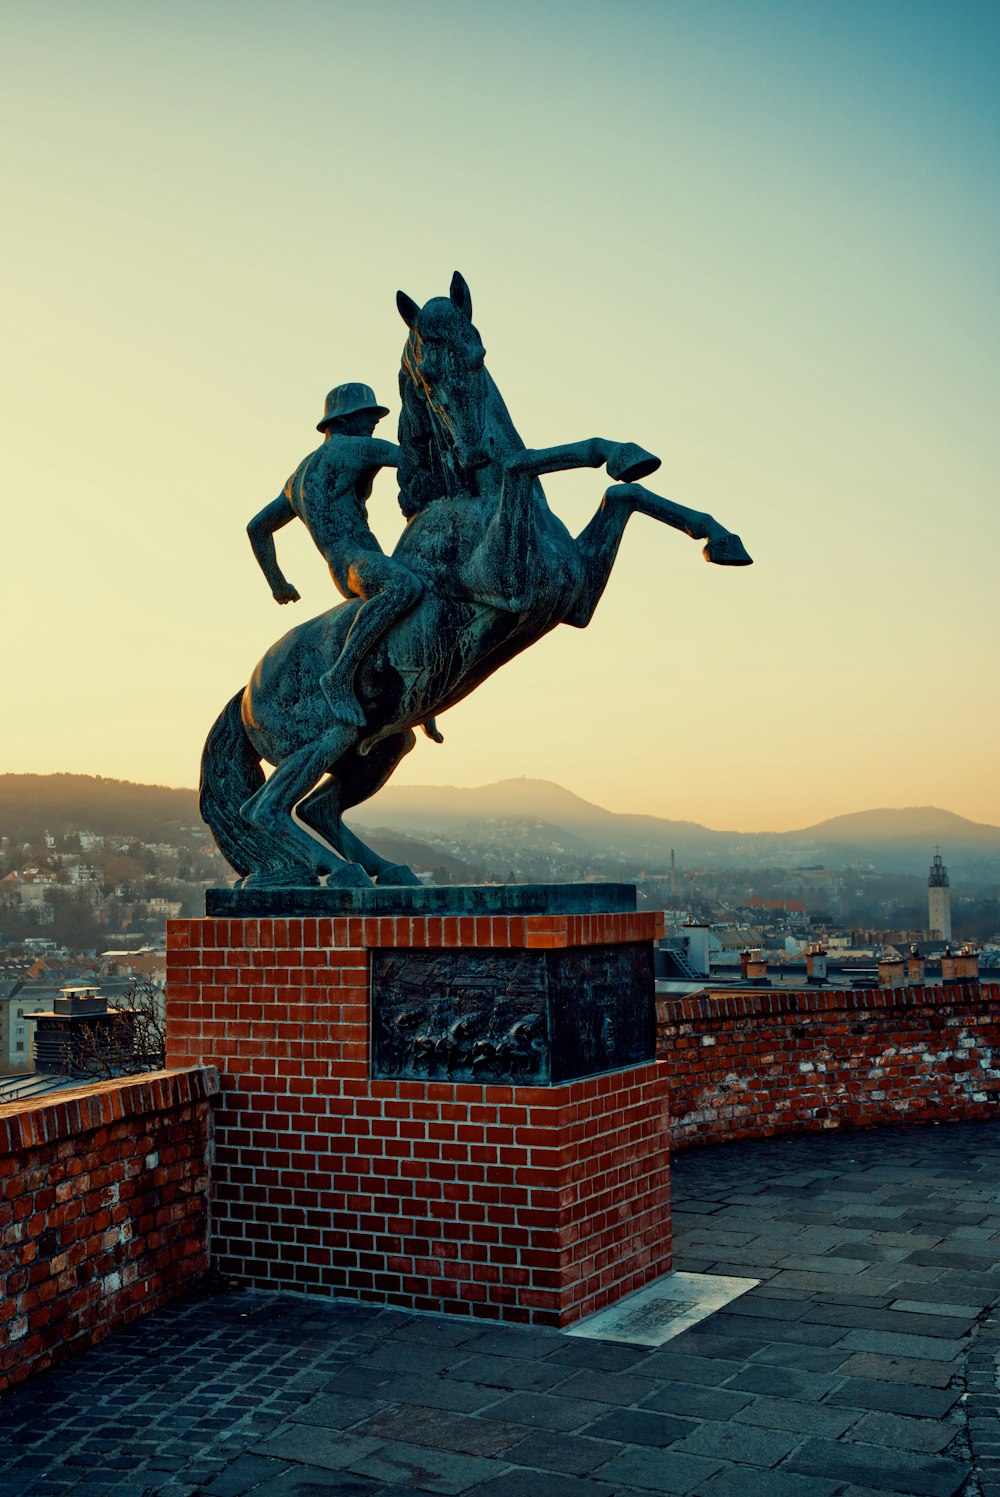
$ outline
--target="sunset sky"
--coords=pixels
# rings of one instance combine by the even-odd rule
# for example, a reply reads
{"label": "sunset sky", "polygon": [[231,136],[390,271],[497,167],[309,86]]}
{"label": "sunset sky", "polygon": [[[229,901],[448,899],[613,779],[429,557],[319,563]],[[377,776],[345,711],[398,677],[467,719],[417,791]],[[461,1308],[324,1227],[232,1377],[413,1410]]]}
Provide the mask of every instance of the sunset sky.
{"label": "sunset sky", "polygon": [[[989,0],[383,0],[174,0],[160,7],[105,0],[4,0],[2,436],[4,681],[0,771],[70,771],[193,786],[206,730],[274,638],[335,600],[325,566],[299,525],[278,535],[279,558],[303,601],[279,610],[252,558],[244,528],[314,444],[325,390],[344,380],[367,380],[391,410],[379,433],[394,437],[403,328],[393,301],[400,286],[419,302],[446,291],[455,266],[469,281],[491,372],[529,446],[601,435],[640,442],[664,457],[652,489],[714,514],[741,534],[757,564],[743,571],[705,566],[696,543],[636,516],[597,617],[585,633],[561,627],[440,720],[446,744],[417,743],[397,782],[475,785],[518,774],[551,779],[604,806],[747,830],[786,829],[865,807],[933,804],[1000,825],[1000,493],[999,5]],[[590,470],[546,480],[548,500],[575,531],[600,501],[603,476]],[[392,473],[382,473],[369,505],[374,529],[389,550],[401,528]]]}

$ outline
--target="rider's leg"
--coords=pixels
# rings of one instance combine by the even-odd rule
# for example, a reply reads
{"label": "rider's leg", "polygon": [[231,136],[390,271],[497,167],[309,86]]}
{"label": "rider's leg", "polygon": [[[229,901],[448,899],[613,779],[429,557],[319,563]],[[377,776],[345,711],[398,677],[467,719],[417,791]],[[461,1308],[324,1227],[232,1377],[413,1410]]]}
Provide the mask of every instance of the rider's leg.
{"label": "rider's leg", "polygon": [[747,565],[751,560],[738,537],[724,528],[709,514],[692,510],[656,495],[637,484],[614,485],[607,490],[594,517],[577,539],[577,547],[585,566],[585,580],[575,604],[563,621],[579,628],[586,627],[591,620],[605,588],[628,520],[634,512],[643,513],[696,539],[706,539],[705,558],[718,564]]}
{"label": "rider's leg", "polygon": [[422,581],[401,564],[379,553],[364,552],[354,558],[348,571],[347,583],[353,595],[364,600],[357,610],[338,659],[321,678],[319,683],[336,720],[363,727],[365,718],[354,692],[354,677],[361,662],[388,629],[414,607],[424,590]]}

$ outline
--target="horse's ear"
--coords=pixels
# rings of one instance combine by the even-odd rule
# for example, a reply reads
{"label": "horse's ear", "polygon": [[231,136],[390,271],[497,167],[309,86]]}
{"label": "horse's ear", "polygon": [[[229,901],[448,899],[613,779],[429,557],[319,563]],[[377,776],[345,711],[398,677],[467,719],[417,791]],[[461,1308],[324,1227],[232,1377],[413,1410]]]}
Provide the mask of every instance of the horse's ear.
{"label": "horse's ear", "polygon": [[396,303],[401,317],[410,328],[414,327],[420,309],[417,303],[403,291],[399,290],[396,295]]}
{"label": "horse's ear", "polygon": [[461,274],[456,270],[453,275],[450,287],[450,298],[455,305],[460,308],[471,321],[472,315],[472,307],[471,294],[467,284]]}

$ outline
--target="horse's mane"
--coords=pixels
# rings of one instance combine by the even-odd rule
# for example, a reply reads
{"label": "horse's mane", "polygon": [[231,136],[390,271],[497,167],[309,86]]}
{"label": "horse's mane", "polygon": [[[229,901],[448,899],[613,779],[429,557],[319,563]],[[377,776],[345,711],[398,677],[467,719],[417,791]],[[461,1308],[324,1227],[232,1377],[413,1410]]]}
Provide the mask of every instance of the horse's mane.
{"label": "horse's mane", "polygon": [[399,375],[399,387],[402,407],[398,431],[400,461],[398,469],[399,501],[403,513],[408,519],[424,508],[429,502],[450,492],[451,474],[442,459],[441,446],[444,435],[433,420],[424,386],[418,374],[414,352],[416,333],[411,330],[404,348]]}
{"label": "horse's mane", "polygon": [[[402,407],[398,431],[398,444],[401,451],[398,473],[400,508],[409,519],[433,500],[463,492],[478,492],[475,474],[462,474],[453,461],[453,442],[434,415],[430,392],[420,374],[415,357],[416,330],[411,330],[404,348],[399,375],[399,387]],[[488,398],[484,424],[504,452],[524,451],[524,444],[514,426],[502,396],[487,370]]]}

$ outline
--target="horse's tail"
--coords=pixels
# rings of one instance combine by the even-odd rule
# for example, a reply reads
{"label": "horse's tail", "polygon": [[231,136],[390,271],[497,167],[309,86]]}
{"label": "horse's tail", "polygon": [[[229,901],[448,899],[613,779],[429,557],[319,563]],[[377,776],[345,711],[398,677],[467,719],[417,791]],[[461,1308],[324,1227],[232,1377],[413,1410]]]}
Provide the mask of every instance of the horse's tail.
{"label": "horse's tail", "polygon": [[199,793],[200,812],[222,854],[233,868],[243,876],[282,863],[281,846],[275,838],[250,824],[241,814],[241,806],[265,781],[260,759],[245,732],[241,713],[242,687],[222,711],[210,731],[202,754]]}

